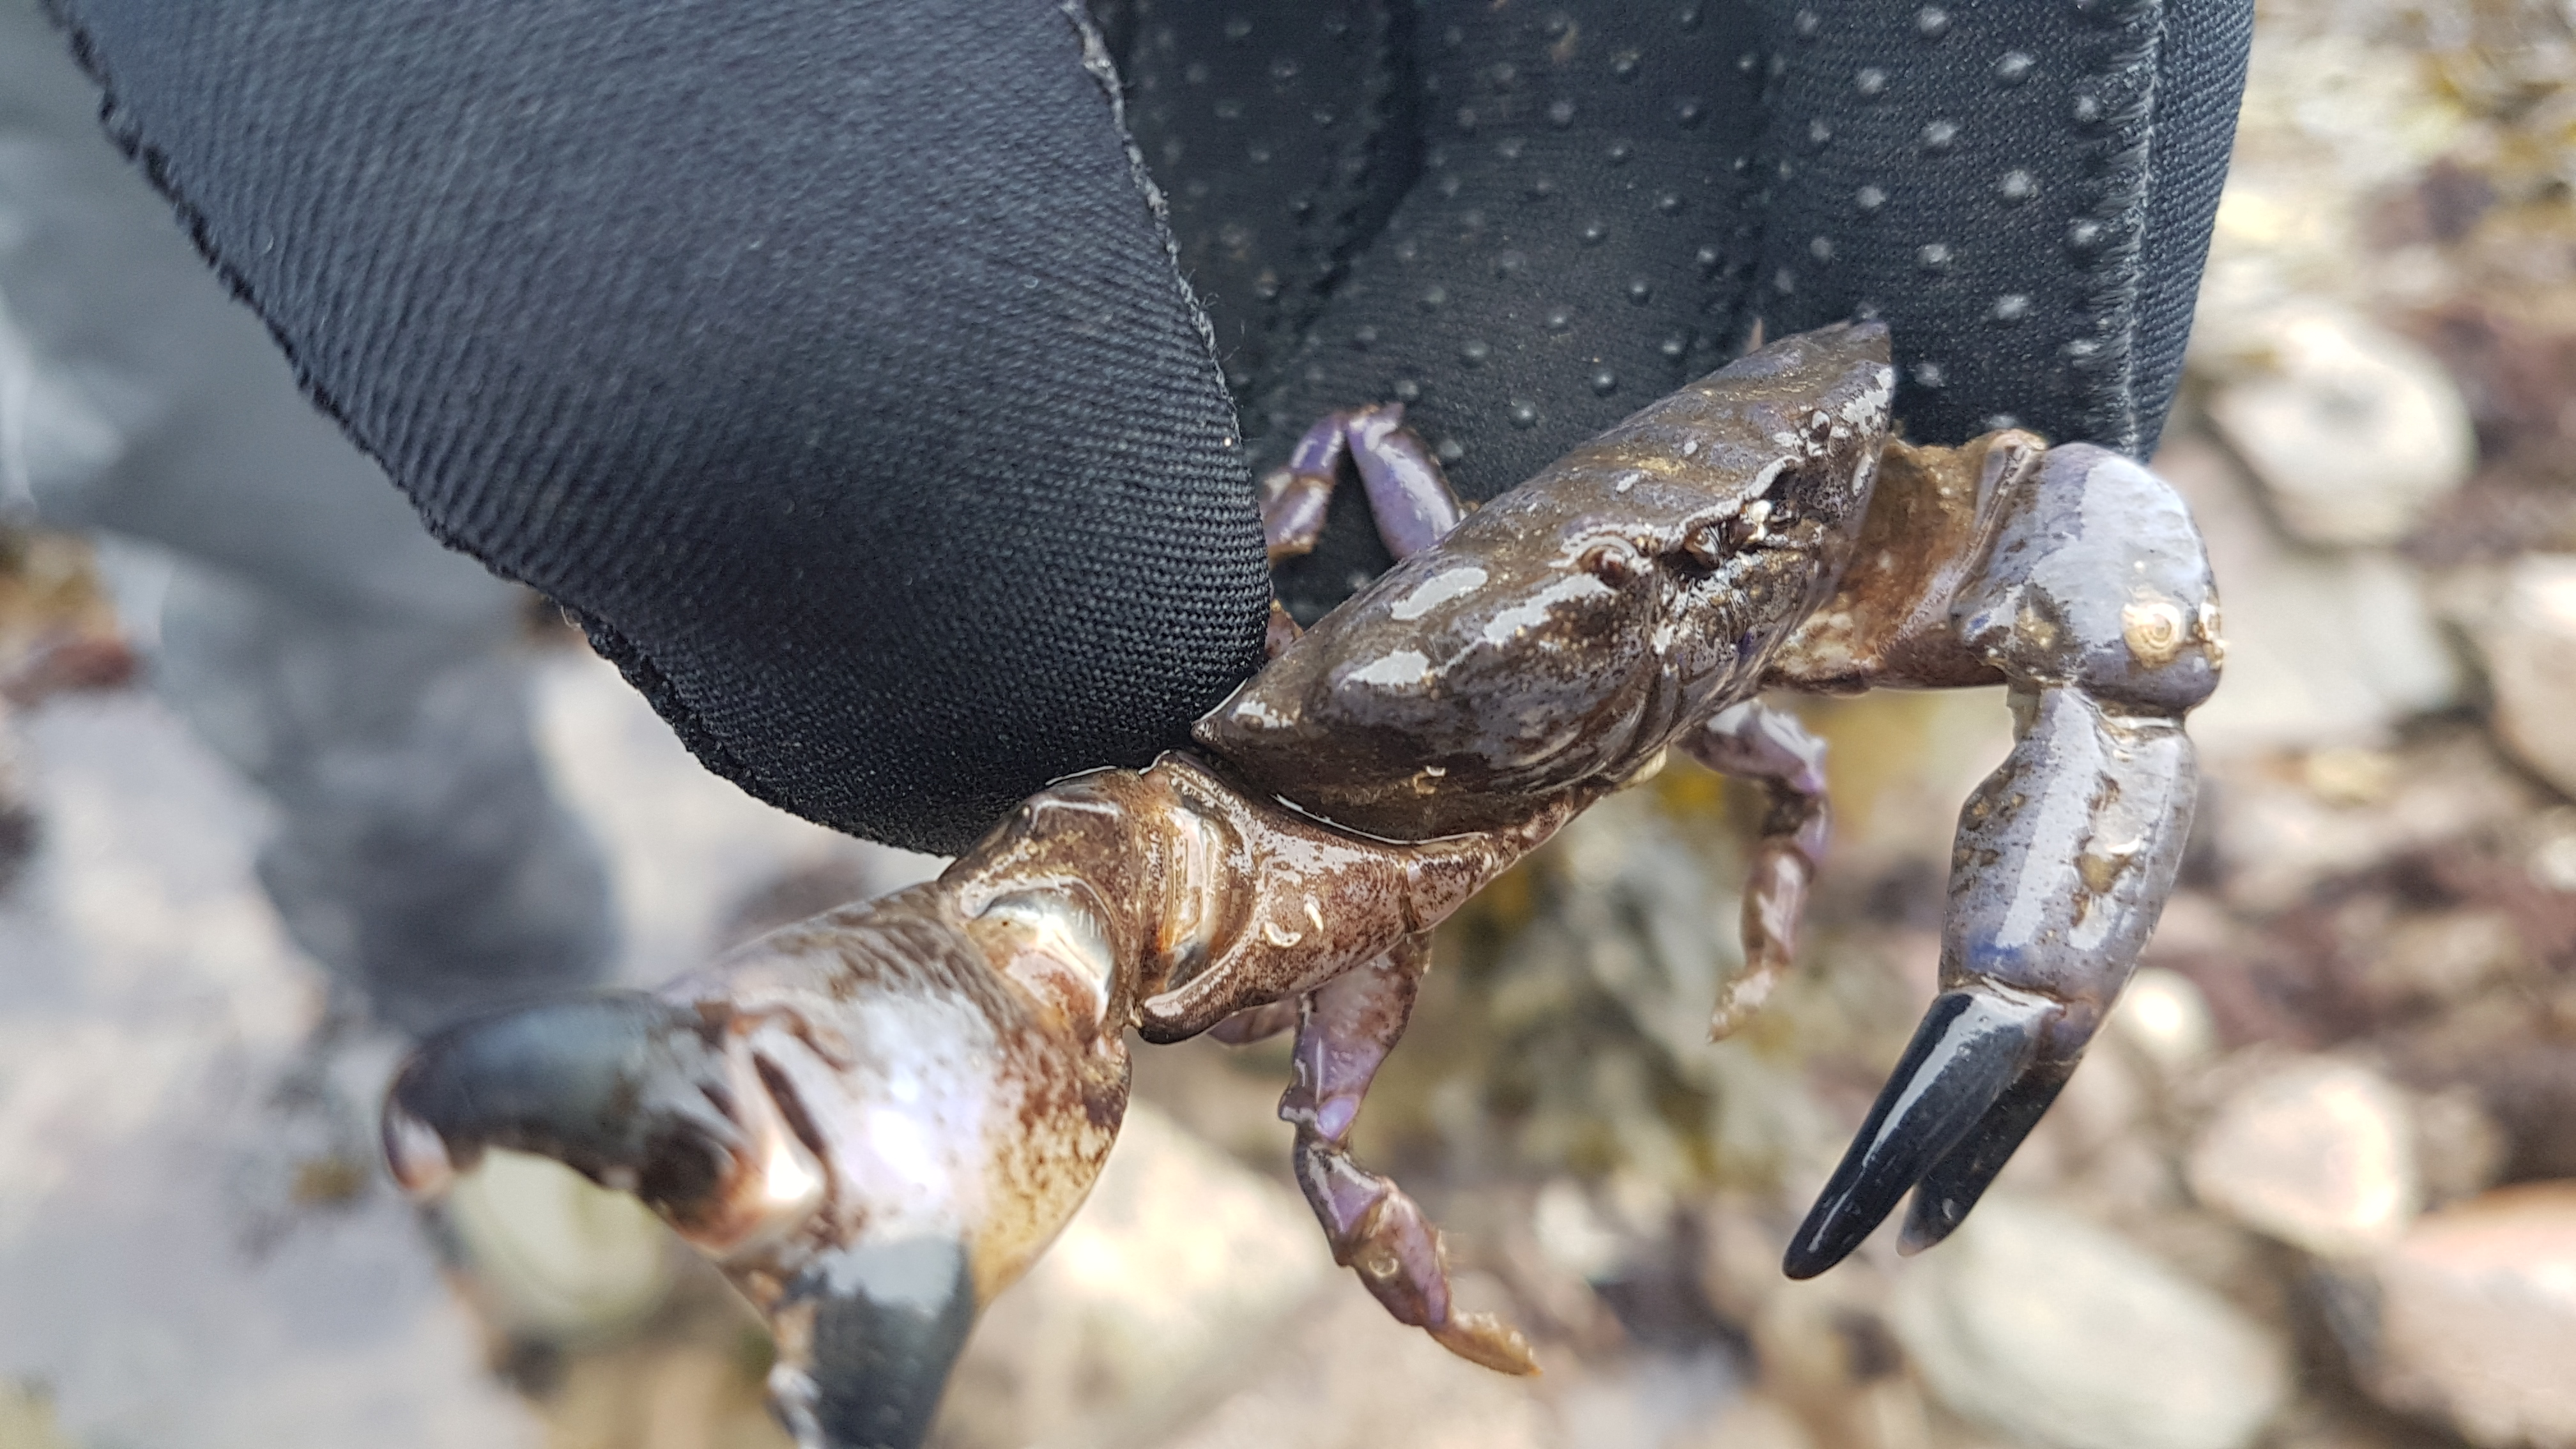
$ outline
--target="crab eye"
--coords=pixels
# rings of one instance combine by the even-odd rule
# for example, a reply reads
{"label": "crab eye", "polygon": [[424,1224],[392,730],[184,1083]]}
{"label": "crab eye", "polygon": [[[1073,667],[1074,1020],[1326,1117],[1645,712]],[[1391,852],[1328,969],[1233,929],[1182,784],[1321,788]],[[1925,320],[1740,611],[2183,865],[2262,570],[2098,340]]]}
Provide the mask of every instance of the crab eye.
{"label": "crab eye", "polygon": [[1770,499],[1764,498],[1750,501],[1732,514],[1705,521],[1693,527],[1684,535],[1682,550],[1694,563],[1703,568],[1715,568],[1732,556],[1764,543],[1770,538],[1770,525],[1778,519]]}
{"label": "crab eye", "polygon": [[1740,547],[1760,542],[1767,536],[1775,507],[1771,498],[1765,497],[1748,502],[1730,521],[1732,535]]}
{"label": "crab eye", "polygon": [[1621,540],[1603,540],[1586,547],[1576,560],[1577,567],[1615,588],[1623,585],[1635,578],[1643,570],[1643,560],[1631,545]]}
{"label": "crab eye", "polygon": [[1683,539],[1683,552],[1696,566],[1712,569],[1718,567],[1732,550],[1733,544],[1730,538],[1732,519],[1707,521],[1691,528]]}

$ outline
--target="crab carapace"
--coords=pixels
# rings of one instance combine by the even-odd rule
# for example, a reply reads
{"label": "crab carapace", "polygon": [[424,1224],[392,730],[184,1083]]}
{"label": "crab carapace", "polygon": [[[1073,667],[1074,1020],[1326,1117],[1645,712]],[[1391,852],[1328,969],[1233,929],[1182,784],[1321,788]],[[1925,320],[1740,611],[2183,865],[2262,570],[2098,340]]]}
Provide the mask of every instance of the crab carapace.
{"label": "crab carapace", "polygon": [[2004,430],[1949,449],[1889,440],[1893,375],[1885,329],[1860,323],[1783,339],[1651,405],[1479,510],[1463,511],[1394,406],[1338,413],[1312,429],[1260,499],[1273,558],[1310,546],[1337,478],[1356,472],[1398,565],[1304,632],[1274,609],[1272,662],[1195,725],[1196,749],[1064,779],[1033,797],[933,882],[783,928],[655,994],[613,993],[465,1023],[423,1045],[391,1089],[385,1141],[400,1180],[428,1192],[487,1146],[539,1151],[642,1198],[727,1270],[776,1330],[775,1404],[805,1446],[917,1444],[976,1312],[1036,1258],[1084,1198],[1114,1138],[1128,1092],[1127,1028],[1151,1042],[1295,1029],[1294,1080],[1283,1100],[1298,1178],[1336,1253],[1396,1317],[1497,1370],[1534,1367],[1518,1332],[1452,1306],[1439,1233],[1402,1190],[1347,1149],[1363,1093],[1406,1025],[1434,926],[1591,802],[1682,750],[1768,796],[1741,919],[1747,958],[1712,1021],[1721,1036],[1754,1012],[1791,958],[1799,913],[1827,836],[1821,746],[1763,694],[2005,685],[2017,742],[1959,819],[1937,999],[1786,1256],[1792,1277],[1832,1267],[1913,1191],[1903,1244],[1924,1247],[1954,1229],[2057,1093],[2130,972],[2178,870],[2196,778],[2182,717],[2215,687],[2221,658],[2215,595],[2197,531],[2171,488],[2123,455]]}

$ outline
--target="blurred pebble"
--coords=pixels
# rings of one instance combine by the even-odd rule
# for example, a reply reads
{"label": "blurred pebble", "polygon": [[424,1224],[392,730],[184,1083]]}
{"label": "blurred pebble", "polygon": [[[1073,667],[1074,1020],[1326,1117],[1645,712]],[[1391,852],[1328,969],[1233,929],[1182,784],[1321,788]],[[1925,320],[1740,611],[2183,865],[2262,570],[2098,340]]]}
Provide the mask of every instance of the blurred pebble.
{"label": "blurred pebble", "polygon": [[2562,893],[2576,893],[2576,807],[2562,806],[2542,813],[2525,826],[2527,869],[2532,881],[2545,889]]}
{"label": "blurred pebble", "polygon": [[1764,1385],[1810,1418],[1833,1415],[1848,1407],[1860,1387],[1902,1372],[1905,1357],[1886,1316],[1888,1284],[1867,1260],[1857,1259],[1841,1266],[1833,1274],[1771,1294],[1748,1328]]}
{"label": "blurred pebble", "polygon": [[2443,1418],[2473,1443],[2489,1449],[2557,1449],[2576,1444],[2576,1185],[2561,1182],[2502,1189],[2422,1218],[2404,1240],[2375,1262],[2370,1277],[2378,1304],[2375,1320],[2362,1325],[2357,1347],[2365,1386],[2390,1406]]}
{"label": "blurred pebble", "polygon": [[1723,1411],[1702,1424],[1667,1439],[1661,1449],[1813,1449],[1815,1438],[1792,1410],[1770,1395],[1757,1390],[1738,1395]]}
{"label": "blurred pebble", "polygon": [[[1230,1160],[1143,1103],[1133,1104],[1094,1193],[1047,1254],[988,1312],[957,1371],[942,1417],[943,1443],[999,1446],[1112,1440],[1137,1416],[1168,1412],[1176,1395],[1222,1387],[1258,1367],[1264,1343],[1336,1270],[1310,1212],[1294,1192]],[[1391,1352],[1422,1335],[1383,1318],[1361,1336],[1370,1352]]]}
{"label": "blurred pebble", "polygon": [[[2459,1080],[2475,1089],[2509,1144],[2502,1176],[2518,1180],[2576,1177],[2576,1045],[2563,1036],[2576,1017],[2566,1011],[2564,996],[2555,1002],[2558,1030],[2538,1040],[2491,1028],[2470,1040],[2470,1050],[2456,1054],[2454,1072]],[[2514,1025],[2529,1027],[2527,1009]],[[2520,1007],[2523,1003],[2507,1000],[2507,1006]]]}
{"label": "blurred pebble", "polygon": [[2522,937],[2511,916],[2497,909],[2466,908],[2408,913],[2387,924],[2362,970],[2362,985],[2369,996],[2390,1006],[2448,1002],[2462,998],[2492,983],[2519,974],[2527,963]]}
{"label": "blurred pebble", "polygon": [[2007,1197],[1989,1197],[1945,1245],[1915,1260],[1893,1294],[1893,1327],[1933,1392],[1952,1409],[2011,1438],[2068,1449],[2238,1449],[2251,1443],[2289,1399],[2290,1383],[2283,1346],[2273,1334],[2212,1293],[2114,1234],[2061,1210]]}
{"label": "blurred pebble", "polygon": [[496,1329],[560,1344],[600,1341],[631,1327],[659,1305],[673,1280],[674,1250],[669,1232],[637,1198],[597,1186],[549,1158],[491,1149],[476,1168],[460,1177],[443,1210],[467,1271],[466,1289]]}
{"label": "blurred pebble", "polygon": [[2330,805],[2365,806],[2384,802],[2396,780],[2399,762],[2393,753],[2383,750],[2344,746],[2332,746],[2310,751],[2302,763],[2301,776],[2309,791]]}
{"label": "blurred pebble", "polygon": [[2281,523],[2304,542],[2344,547],[2394,544],[2467,478],[2475,464],[2475,442],[2468,413],[2456,387],[2441,365],[2405,339],[2339,309],[2312,304],[2285,310],[2260,331],[2269,366],[2222,383],[2207,406],[2218,431],[2249,465]]}
{"label": "blurred pebble", "polygon": [[2438,1206],[2482,1192],[2499,1181],[2507,1164],[2512,1143],[2473,1087],[2455,1086],[2415,1097],[2414,1106],[2416,1153],[2426,1206]]}
{"label": "blurred pebble", "polygon": [[2542,792],[2501,760],[2481,731],[2433,729],[2401,753],[2399,769],[2385,799],[2369,805],[2331,804],[2303,785],[2278,781],[2255,769],[2216,773],[2203,805],[2212,817],[2226,903],[2237,911],[2258,917],[2293,907],[2326,881],[2375,869],[2407,855],[2445,847],[2478,834],[2513,828]]}
{"label": "blurred pebble", "polygon": [[685,1312],[686,1327],[657,1316],[654,1331],[604,1350],[574,1355],[559,1364],[541,1404],[549,1426],[546,1449],[790,1449],[789,1438],[768,1411],[764,1386],[765,1358],[754,1346],[767,1343],[749,1308],[727,1286],[702,1280],[691,1283],[688,1296],[704,1299]]}
{"label": "blurred pebble", "polygon": [[[1614,1360],[1558,1364],[1552,1393],[1555,1427],[1551,1449],[1669,1449],[1673,1446],[1708,1444],[1707,1428],[1725,1416],[1743,1391],[1741,1366],[1735,1356],[1722,1346],[1705,1342],[1692,1349],[1636,1348]],[[1775,1437],[1765,1442],[1788,1449],[1801,1441]]]}
{"label": "blurred pebble", "polygon": [[2510,568],[2500,607],[2477,635],[2493,685],[2495,727],[2506,747],[2564,794],[2576,795],[2576,555],[2535,554],[2521,557]]}
{"label": "blurred pebble", "polygon": [[1889,1282],[1866,1254],[1819,1279],[1790,1285],[1773,1294],[1749,1327],[1763,1389],[1798,1415],[1816,1442],[1838,1449],[1930,1449],[1930,1417],[1921,1388],[1906,1371],[1906,1354],[1888,1317]]}
{"label": "blurred pebble", "polygon": [[2108,1024],[2115,1039],[2127,1044],[2159,1072],[2169,1077],[2206,1061],[2216,1050],[2215,1030],[2204,995],[2190,979],[2171,969],[2148,967],[2137,971],[2120,997]]}
{"label": "blurred pebble", "polygon": [[2421,1187],[2415,1155],[2415,1127],[2405,1095],[2376,1072],[2354,1063],[2318,1058],[2295,1062],[2244,1084],[2223,1103],[2192,1149],[2186,1166],[2189,1185],[2202,1202],[2265,1234],[2325,1257],[2354,1257],[2391,1245],[2405,1232],[2420,1207]]}
{"label": "blurred pebble", "polygon": [[[1131,1435],[1055,1436],[1044,1442],[1130,1446],[1152,1442],[1164,1449],[1424,1449],[1556,1449],[1563,1441],[1539,1392],[1549,1381],[1508,1377],[1470,1364],[1448,1353],[1419,1331],[1398,1327],[1356,1281],[1345,1279],[1309,1302],[1287,1334],[1264,1337],[1247,1358],[1258,1373],[1166,1439]],[[1553,1359],[1548,1364],[1550,1379],[1573,1367]]]}
{"label": "blurred pebble", "polygon": [[2415,573],[2396,557],[2380,552],[2326,554],[2287,543],[2264,517],[2237,465],[2206,439],[2181,434],[2156,455],[2155,467],[2182,492],[2204,534],[2213,569],[2223,588],[2228,669],[2224,684],[2191,721],[2192,735],[2211,755],[2326,745],[2374,746],[2386,743],[2396,722],[2448,706],[2458,698],[2461,678]]}
{"label": "blurred pebble", "polygon": [[1587,1280],[1598,1281],[1608,1278],[1618,1268],[1623,1248],[1622,1238],[1593,1207],[1580,1184],[1572,1179],[1559,1177],[1548,1182],[1537,1195],[1532,1216],[1532,1231],[1539,1249],[1553,1267]]}
{"label": "blurred pebble", "polygon": [[1789,1281],[1778,1271],[1793,1221],[1773,1221],[1751,1195],[1740,1190],[1721,1190],[1707,1195],[1698,1205],[1696,1239],[1698,1258],[1696,1278],[1701,1297],[1722,1319],[1735,1324],[1749,1323]]}
{"label": "blurred pebble", "polygon": [[[57,1429],[51,1398],[34,1385],[0,1381],[0,1449],[75,1449],[74,1443]],[[1803,1449],[1803,1445],[1781,1444],[1778,1449]],[[1770,1441],[1765,1441],[1765,1449],[1770,1449]]]}

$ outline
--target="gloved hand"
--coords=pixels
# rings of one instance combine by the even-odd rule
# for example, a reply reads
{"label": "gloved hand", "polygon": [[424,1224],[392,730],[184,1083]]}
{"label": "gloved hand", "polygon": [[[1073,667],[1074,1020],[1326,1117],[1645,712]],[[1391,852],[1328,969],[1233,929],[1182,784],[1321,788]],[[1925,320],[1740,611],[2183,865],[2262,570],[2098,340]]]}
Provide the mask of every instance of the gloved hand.
{"label": "gloved hand", "polygon": [[[1483,0],[1099,0],[722,0],[464,0],[426,9],[311,0],[57,0],[109,98],[108,125],[180,206],[205,251],[270,325],[317,399],[388,469],[439,536],[572,609],[708,766],[797,814],[897,845],[951,852],[1053,776],[1147,759],[1258,664],[1268,588],[1249,479],[1324,410],[1395,397],[1478,499],[1740,349],[1757,323],[1774,337],[1859,313],[1894,325],[1909,433],[1954,442],[2006,416],[2051,436],[2146,451],[2172,392],[2241,87],[2251,5],[2242,0],[1897,5]],[[1349,508],[1281,587],[1310,618],[1384,561]]]}

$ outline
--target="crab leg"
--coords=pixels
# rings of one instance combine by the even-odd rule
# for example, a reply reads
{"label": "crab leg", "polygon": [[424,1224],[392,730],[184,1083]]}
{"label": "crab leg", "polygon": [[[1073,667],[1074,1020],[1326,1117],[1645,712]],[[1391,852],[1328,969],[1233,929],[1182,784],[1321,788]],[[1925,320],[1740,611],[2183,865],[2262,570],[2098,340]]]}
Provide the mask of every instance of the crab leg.
{"label": "crab leg", "polygon": [[1712,1016],[1711,1039],[1729,1037],[1760,1009],[1794,958],[1797,932],[1809,887],[1819,867],[1831,828],[1824,772],[1825,745],[1789,714],[1750,699],[1728,708],[1683,738],[1683,748],[1714,771],[1759,783],[1767,796],[1766,814],[1749,871],[1742,909],[1743,969],[1727,986]]}
{"label": "crab leg", "polygon": [[1361,1167],[1348,1152],[1349,1136],[1372,1077],[1403,1033],[1429,960],[1429,937],[1414,935],[1359,969],[1344,974],[1304,997],[1294,1055],[1296,1078],[1281,1100],[1280,1117],[1297,1128],[1293,1160],[1297,1178],[1328,1237],[1338,1263],[1355,1269],[1363,1283],[1397,1321],[1422,1328],[1449,1350],[1482,1366],[1517,1375],[1538,1371],[1523,1335],[1489,1314],[1458,1313],[1453,1309],[1442,1235],[1404,1191],[1388,1178]]}
{"label": "crab leg", "polygon": [[2179,869],[2197,778],[2183,717],[2215,688],[2221,655],[2215,595],[2200,540],[2179,497],[2141,465],[2097,447],[2073,444],[1989,469],[1988,534],[1948,613],[1953,655],[1923,649],[1918,673],[1953,683],[1963,655],[2010,683],[2017,744],[1964,807],[1955,845],[1938,996],[1852,1146],[1792,1242],[1785,1265],[1792,1278],[1819,1274],[1852,1251],[1911,1188],[1917,1191],[1902,1242],[1909,1251],[1939,1241],[1964,1218],[2067,1079],[2131,972]]}
{"label": "crab leg", "polygon": [[[1349,1135],[1373,1075],[1402,1036],[1429,960],[1429,935],[1416,934],[1311,991],[1236,1012],[1210,1030],[1220,1040],[1243,1045],[1296,1025],[1295,1082],[1282,1097],[1279,1115],[1298,1129],[1292,1156],[1297,1178],[1336,1255],[1399,1322],[1422,1328],[1451,1351],[1485,1367],[1520,1375],[1538,1371],[1524,1337],[1492,1316],[1453,1311],[1442,1235],[1393,1180],[1360,1167],[1348,1150]],[[1465,513],[1432,454],[1401,422],[1400,404],[1331,414],[1307,432],[1288,466],[1263,480],[1262,518],[1272,561],[1309,552],[1321,530],[1340,463],[1346,456],[1359,472],[1383,542],[1397,560],[1439,541]],[[1274,602],[1271,637],[1274,658],[1297,634]]]}
{"label": "crab leg", "polygon": [[1403,405],[1394,403],[1330,413],[1303,434],[1288,463],[1263,478],[1260,511],[1271,562],[1310,553],[1323,529],[1330,498],[1345,459],[1358,469],[1382,541],[1397,560],[1436,541],[1462,518],[1464,510],[1430,450],[1402,425]]}
{"label": "crab leg", "polygon": [[[1439,540],[1464,516],[1464,508],[1431,451],[1402,424],[1403,405],[1394,403],[1330,413],[1303,434],[1288,463],[1262,478],[1259,508],[1268,559],[1272,564],[1312,552],[1325,526],[1330,499],[1346,460],[1358,470],[1380,538],[1397,560]],[[1275,658],[1302,630],[1274,599],[1266,639],[1267,653]]]}

